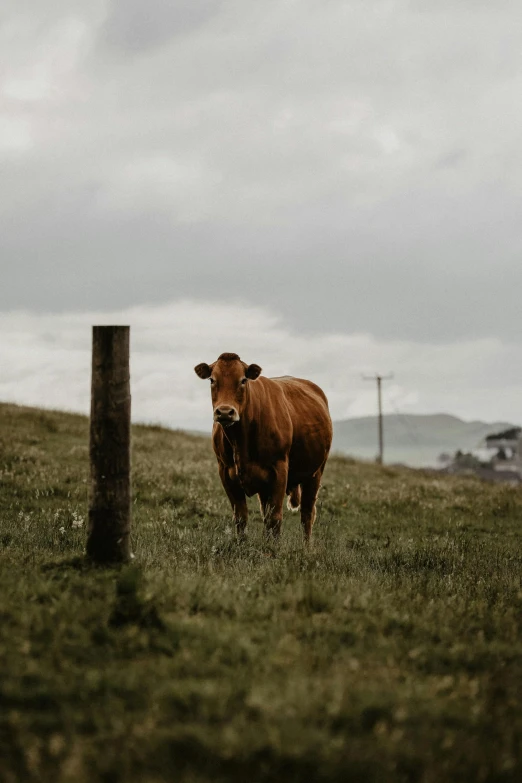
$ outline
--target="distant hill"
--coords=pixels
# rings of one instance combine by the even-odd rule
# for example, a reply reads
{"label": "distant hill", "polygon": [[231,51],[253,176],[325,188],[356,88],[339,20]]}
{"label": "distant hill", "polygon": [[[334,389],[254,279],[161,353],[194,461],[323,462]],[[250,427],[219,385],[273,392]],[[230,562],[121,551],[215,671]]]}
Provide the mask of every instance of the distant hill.
{"label": "distant hill", "polygon": [[[435,466],[440,452],[454,453],[458,449],[465,451],[474,449],[485,436],[514,426],[506,422],[485,423],[480,421],[467,422],[449,414],[415,415],[390,414],[384,416],[384,460],[387,464],[398,462],[414,467]],[[378,432],[377,417],[361,417],[334,422],[333,450],[356,457],[373,460],[378,452]]]}

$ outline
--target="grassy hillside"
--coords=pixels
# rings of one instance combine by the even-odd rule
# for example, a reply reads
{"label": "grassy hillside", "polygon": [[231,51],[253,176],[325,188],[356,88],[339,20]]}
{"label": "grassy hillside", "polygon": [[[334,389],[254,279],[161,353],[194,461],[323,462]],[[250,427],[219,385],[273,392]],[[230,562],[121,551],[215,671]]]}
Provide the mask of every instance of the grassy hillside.
{"label": "grassy hillside", "polygon": [[286,513],[281,544],[271,548],[263,542],[258,514],[251,520],[247,544],[235,543],[208,440],[147,426],[134,428],[134,565],[112,570],[89,568],[83,560],[87,490],[87,421],[82,417],[0,405],[0,781],[35,781],[127,783],[256,781],[367,781],[405,782],[476,781],[507,783],[522,780],[522,549],[522,495],[519,489],[368,465],[336,457],[328,463],[313,547],[304,550],[296,517]]}
{"label": "grassy hillside", "polygon": [[[448,452],[452,454],[459,449],[466,451],[473,450],[486,435],[506,429],[514,425],[503,422],[486,423],[478,421],[467,422],[449,414],[419,415],[406,415],[393,414],[384,416],[385,463],[402,463],[412,466],[435,466],[438,455],[442,452]],[[377,417],[362,417],[334,422],[334,450],[364,459],[374,459],[378,450]]]}

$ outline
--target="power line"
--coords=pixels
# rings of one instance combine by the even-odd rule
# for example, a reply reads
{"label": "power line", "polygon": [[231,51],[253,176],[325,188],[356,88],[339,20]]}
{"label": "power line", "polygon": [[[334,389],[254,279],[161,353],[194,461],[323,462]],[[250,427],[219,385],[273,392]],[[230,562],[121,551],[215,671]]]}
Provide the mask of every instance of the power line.
{"label": "power line", "polygon": [[383,432],[382,398],[381,385],[382,387],[382,381],[393,379],[393,374],[382,376],[378,374],[372,376],[362,376],[364,380],[377,381],[378,403],[378,428],[379,454],[377,460],[378,464],[383,464],[384,439]]}

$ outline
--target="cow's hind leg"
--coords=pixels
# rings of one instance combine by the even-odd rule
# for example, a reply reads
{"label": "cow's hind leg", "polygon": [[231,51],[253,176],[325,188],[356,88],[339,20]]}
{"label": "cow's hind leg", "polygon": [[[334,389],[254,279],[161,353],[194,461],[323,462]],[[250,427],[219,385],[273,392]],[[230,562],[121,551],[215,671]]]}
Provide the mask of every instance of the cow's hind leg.
{"label": "cow's hind leg", "polygon": [[301,483],[301,520],[306,544],[310,542],[313,526],[316,516],[316,499],[320,486],[322,474],[322,470],[320,470],[309,479]]}
{"label": "cow's hind leg", "polygon": [[219,473],[223,486],[231,504],[233,512],[233,519],[238,537],[243,538],[245,535],[245,530],[248,518],[248,509],[246,500],[246,496],[240,484],[232,480],[229,475],[228,468],[220,464],[219,467]]}

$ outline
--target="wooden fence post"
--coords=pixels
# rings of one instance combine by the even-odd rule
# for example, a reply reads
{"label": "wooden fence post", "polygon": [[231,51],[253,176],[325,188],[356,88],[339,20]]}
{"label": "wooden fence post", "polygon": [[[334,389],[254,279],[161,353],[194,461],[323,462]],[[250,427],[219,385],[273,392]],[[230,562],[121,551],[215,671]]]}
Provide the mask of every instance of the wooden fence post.
{"label": "wooden fence post", "polygon": [[131,407],[129,361],[129,346],[130,326],[93,326],[90,438],[90,464],[91,478],[87,546],[87,556],[95,563],[112,563],[125,562],[131,559],[130,544],[131,502],[130,477],[130,415]]}

